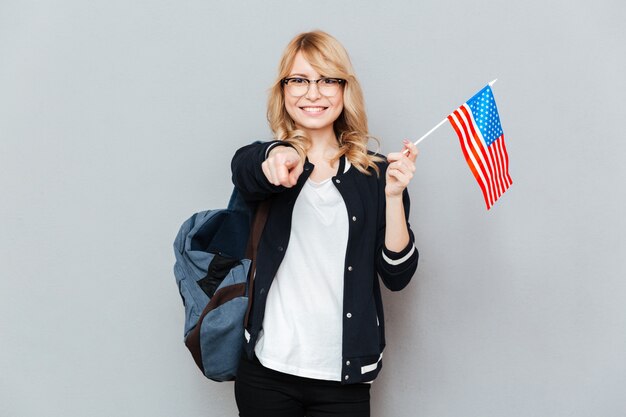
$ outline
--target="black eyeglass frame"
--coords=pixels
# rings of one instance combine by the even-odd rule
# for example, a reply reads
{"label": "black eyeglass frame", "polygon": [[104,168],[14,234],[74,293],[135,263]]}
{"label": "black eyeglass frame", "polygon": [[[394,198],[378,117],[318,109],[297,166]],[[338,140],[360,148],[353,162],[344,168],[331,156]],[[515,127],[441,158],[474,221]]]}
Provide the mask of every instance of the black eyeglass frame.
{"label": "black eyeglass frame", "polygon": [[[346,81],[347,80],[339,78],[333,77],[323,77],[314,80],[301,77],[286,77],[281,80],[281,84],[284,86],[288,85],[289,81],[294,80],[301,80],[306,82],[307,86],[307,90],[302,96],[306,95],[309,90],[311,83],[312,83],[317,85],[320,81],[328,80],[332,80],[336,81],[340,86],[345,85]],[[319,90],[319,84],[318,86],[318,92]]]}

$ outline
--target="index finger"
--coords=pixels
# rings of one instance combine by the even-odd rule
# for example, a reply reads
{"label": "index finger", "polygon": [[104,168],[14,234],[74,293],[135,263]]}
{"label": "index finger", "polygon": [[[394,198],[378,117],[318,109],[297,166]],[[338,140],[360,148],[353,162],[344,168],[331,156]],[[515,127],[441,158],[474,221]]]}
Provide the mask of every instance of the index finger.
{"label": "index finger", "polygon": [[412,142],[406,139],[402,142],[404,142],[404,149],[402,150],[402,154],[406,156],[414,162],[419,152],[416,145]]}
{"label": "index finger", "polygon": [[276,178],[279,183],[279,185],[286,186],[288,187],[291,186],[289,179],[289,171],[285,163],[277,163],[275,166],[275,170]]}

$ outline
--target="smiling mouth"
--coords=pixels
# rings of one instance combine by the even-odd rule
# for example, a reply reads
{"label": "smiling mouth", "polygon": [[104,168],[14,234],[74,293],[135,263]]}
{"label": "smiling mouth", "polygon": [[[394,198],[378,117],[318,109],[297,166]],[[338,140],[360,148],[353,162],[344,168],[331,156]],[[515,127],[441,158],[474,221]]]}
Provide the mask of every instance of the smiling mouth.
{"label": "smiling mouth", "polygon": [[313,106],[307,106],[305,107],[300,107],[303,111],[311,113],[318,113],[323,111],[327,109],[329,107]]}

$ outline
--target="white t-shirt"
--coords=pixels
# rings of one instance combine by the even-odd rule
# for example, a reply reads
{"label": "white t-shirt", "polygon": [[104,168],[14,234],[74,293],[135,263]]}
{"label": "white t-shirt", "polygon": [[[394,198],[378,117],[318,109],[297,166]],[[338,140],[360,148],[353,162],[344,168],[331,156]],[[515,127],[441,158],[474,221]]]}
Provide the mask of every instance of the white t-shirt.
{"label": "white t-shirt", "polygon": [[263,324],[255,350],[256,355],[264,366],[285,373],[310,378],[339,381],[341,377],[343,293],[345,260],[348,237],[348,213],[342,197],[330,179],[319,183],[307,180],[295,203],[288,247],[268,293]]}

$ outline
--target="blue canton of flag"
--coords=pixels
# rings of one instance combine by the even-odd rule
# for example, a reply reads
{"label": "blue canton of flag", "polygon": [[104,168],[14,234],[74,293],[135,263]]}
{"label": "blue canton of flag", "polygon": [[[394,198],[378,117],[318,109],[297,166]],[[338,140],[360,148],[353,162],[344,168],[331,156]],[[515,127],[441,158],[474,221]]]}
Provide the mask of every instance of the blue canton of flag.
{"label": "blue canton of flag", "polygon": [[482,90],[470,99],[467,102],[475,118],[477,126],[482,134],[487,146],[489,146],[497,139],[504,134],[501,126],[498,112],[491,88],[488,86]]}
{"label": "blue canton of flag", "polygon": [[488,210],[495,202],[509,187],[513,183],[508,171],[508,154],[505,147],[503,130],[501,126],[498,112],[491,88],[489,84],[447,117],[457,134],[466,161],[481,189]]}

